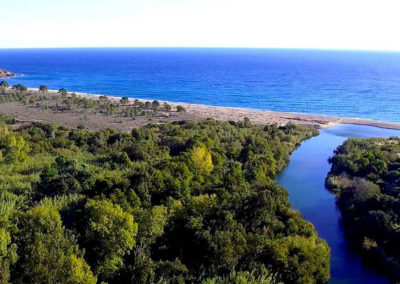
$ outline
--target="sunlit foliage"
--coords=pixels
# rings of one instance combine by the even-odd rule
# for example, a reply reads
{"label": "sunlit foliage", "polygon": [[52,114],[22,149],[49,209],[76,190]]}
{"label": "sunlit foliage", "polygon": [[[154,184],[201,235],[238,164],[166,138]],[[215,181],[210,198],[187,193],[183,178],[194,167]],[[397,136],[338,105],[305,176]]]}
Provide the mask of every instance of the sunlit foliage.
{"label": "sunlit foliage", "polygon": [[[0,280],[4,283],[182,283],[325,283],[329,278],[329,249],[326,243],[318,237],[312,225],[304,220],[298,212],[291,209],[287,191],[274,182],[274,175],[284,168],[292,151],[304,140],[317,134],[316,130],[291,124],[279,127],[275,125],[263,127],[253,126],[249,121],[222,123],[211,120],[203,122],[180,122],[164,125],[151,125],[125,133],[108,129],[95,132],[88,131],[83,128],[71,129],[38,122],[13,129],[12,120],[4,118],[0,136],[3,158],[0,163]],[[157,111],[162,106],[157,101],[144,107]]]}

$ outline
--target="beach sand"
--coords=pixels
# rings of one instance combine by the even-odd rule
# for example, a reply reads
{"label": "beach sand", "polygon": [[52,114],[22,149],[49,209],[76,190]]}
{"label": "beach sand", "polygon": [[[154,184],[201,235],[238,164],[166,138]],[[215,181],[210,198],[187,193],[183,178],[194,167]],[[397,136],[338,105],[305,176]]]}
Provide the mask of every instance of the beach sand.
{"label": "beach sand", "polygon": [[[143,117],[139,117],[135,120],[119,115],[108,116],[100,113],[94,114],[83,114],[77,110],[73,110],[59,112],[49,109],[43,109],[33,106],[25,105],[20,102],[9,102],[0,104],[0,113],[4,113],[14,117],[21,122],[31,122],[35,121],[48,122],[52,122],[71,127],[75,127],[79,125],[83,125],[89,129],[93,129],[114,128],[123,131],[129,131],[133,128],[142,126],[151,123],[165,123],[182,120],[203,120],[210,118],[221,121],[240,121],[247,117],[253,124],[260,125],[274,124],[283,125],[289,122],[304,125],[310,125],[316,128],[327,128],[339,124],[353,124],[366,125],[400,130],[400,123],[385,122],[361,119],[294,113],[280,112],[239,108],[214,106],[172,102],[168,102],[172,107],[173,111],[167,113],[161,112],[156,116],[151,118]],[[95,99],[101,95],[96,94],[76,93],[77,96]],[[186,108],[186,112],[181,114],[175,111],[178,104]],[[107,98],[115,103],[119,103],[121,97],[107,96]],[[49,90],[47,96],[53,97],[60,96],[55,90]],[[38,93],[38,89],[31,88],[27,91],[34,94]],[[123,107],[128,107],[133,104],[134,98],[130,98],[129,103]],[[160,101],[161,105],[165,101]]]}

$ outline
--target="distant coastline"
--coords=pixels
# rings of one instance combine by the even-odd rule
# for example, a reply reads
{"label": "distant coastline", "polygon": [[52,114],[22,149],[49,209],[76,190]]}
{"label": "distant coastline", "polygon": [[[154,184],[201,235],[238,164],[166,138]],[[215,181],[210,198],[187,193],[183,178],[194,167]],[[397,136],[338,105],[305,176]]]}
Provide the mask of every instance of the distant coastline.
{"label": "distant coastline", "polygon": [[[248,117],[253,124],[260,125],[264,125],[273,124],[284,125],[290,122],[292,123],[312,126],[318,129],[327,128],[340,124],[353,124],[400,130],[400,123],[389,122],[361,119],[319,115],[271,111],[265,110],[257,110],[244,108],[226,107],[184,103],[165,101],[160,101],[161,104],[166,103],[170,104],[174,110],[179,106],[183,106],[186,111],[180,114],[173,112],[166,114],[161,113],[159,117],[154,117],[147,120],[116,120],[116,117],[111,117],[97,114],[92,118],[88,117],[87,113],[84,117],[81,113],[75,113],[71,111],[63,113],[53,111],[46,109],[36,109],[31,106],[24,105],[19,102],[8,102],[0,104],[0,112],[10,115],[21,121],[33,121],[54,122],[59,124],[73,127],[81,124],[86,125],[88,129],[113,128],[125,131],[128,131],[133,128],[142,126],[148,123],[166,123],[181,120],[203,120],[210,118],[221,121],[240,121]],[[119,104],[122,97],[87,93],[73,92],[79,97],[91,99],[96,99],[102,96],[106,96],[113,104]],[[41,94],[37,88],[28,88],[28,93],[39,95]],[[47,94],[53,96],[61,96],[57,90],[48,90]],[[128,102],[125,106],[133,106],[135,98],[129,98]],[[151,100],[139,99],[142,103]]]}

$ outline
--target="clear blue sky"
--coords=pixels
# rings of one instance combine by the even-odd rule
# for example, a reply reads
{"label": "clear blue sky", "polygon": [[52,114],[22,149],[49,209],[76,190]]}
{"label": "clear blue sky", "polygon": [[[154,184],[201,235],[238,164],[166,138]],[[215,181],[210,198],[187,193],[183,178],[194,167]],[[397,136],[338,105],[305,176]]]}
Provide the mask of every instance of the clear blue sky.
{"label": "clear blue sky", "polygon": [[180,46],[231,47],[266,47],[311,48],[375,49],[400,50],[400,39],[398,30],[400,26],[400,5],[397,0],[255,0],[33,0],[1,0],[1,27],[0,48],[17,47],[59,47]]}

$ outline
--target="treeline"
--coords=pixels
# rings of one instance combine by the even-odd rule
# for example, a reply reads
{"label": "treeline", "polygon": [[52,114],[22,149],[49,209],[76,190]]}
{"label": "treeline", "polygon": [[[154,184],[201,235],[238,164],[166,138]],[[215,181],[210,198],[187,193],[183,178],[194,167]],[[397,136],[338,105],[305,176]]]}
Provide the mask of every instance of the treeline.
{"label": "treeline", "polygon": [[325,283],[329,278],[329,246],[318,237],[312,224],[304,220],[298,212],[292,209],[288,199],[288,192],[274,181],[274,177],[287,163],[290,154],[303,140],[318,134],[314,128],[294,125],[255,127],[247,120],[237,123],[222,123],[211,120],[204,122],[182,122],[164,125],[150,125],[125,134],[111,129],[94,132],[39,123],[13,129],[13,119],[3,118],[0,130],[0,283],[235,283]]}
{"label": "treeline", "polygon": [[170,112],[174,111],[181,114],[187,111],[184,106],[178,105],[175,109],[165,101],[162,105],[158,100],[150,101],[143,101],[136,99],[132,101],[127,97],[122,97],[119,101],[115,100],[111,100],[106,96],[102,96],[90,98],[83,96],[79,96],[73,92],[69,92],[64,88],[59,89],[57,94],[49,93],[48,87],[44,85],[40,85],[38,91],[34,91],[30,90],[25,86],[21,84],[17,84],[10,87],[7,81],[0,81],[0,103],[5,103],[18,101],[28,106],[34,106],[43,109],[50,109],[54,111],[61,112],[74,110],[84,114],[95,114],[99,113],[110,116],[116,115],[130,118],[134,120],[139,117],[146,117],[150,118],[160,114],[168,116]]}
{"label": "treeline", "polygon": [[334,155],[329,161],[333,166],[326,180],[326,186],[336,193],[338,204],[342,213],[344,226],[346,234],[356,242],[365,257],[372,265],[388,274],[396,281],[400,281],[400,138],[394,137],[389,139],[379,138],[363,139],[351,138],[336,150]]}

